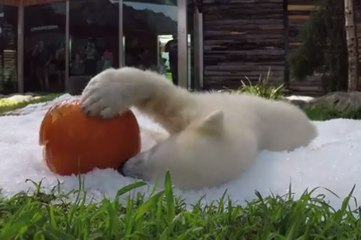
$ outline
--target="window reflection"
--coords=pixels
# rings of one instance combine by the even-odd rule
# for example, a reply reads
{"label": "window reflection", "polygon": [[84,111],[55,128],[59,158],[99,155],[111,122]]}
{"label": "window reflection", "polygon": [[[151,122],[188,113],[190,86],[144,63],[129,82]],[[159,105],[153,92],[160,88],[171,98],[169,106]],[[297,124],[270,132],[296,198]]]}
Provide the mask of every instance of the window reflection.
{"label": "window reflection", "polygon": [[125,65],[130,66],[157,71],[165,75],[176,84],[178,84],[177,77],[177,40],[176,36],[177,32],[177,6],[176,1],[162,0],[151,3],[144,3],[144,1],[123,1],[123,25],[125,42],[124,46],[125,58]]}
{"label": "window reflection", "polygon": [[65,3],[55,3],[53,4],[45,4],[25,7],[24,12],[24,85],[25,91],[42,91],[53,92],[64,91],[65,67]]}
{"label": "window reflection", "polygon": [[[121,57],[124,65],[153,70],[165,75],[172,82],[178,85],[178,45],[177,0],[123,0],[122,13],[123,35],[122,44],[120,44],[119,33],[119,0],[70,0],[69,22],[69,63],[65,62],[66,54],[65,50],[66,8],[65,0],[50,4],[41,4],[24,7],[24,66],[24,91],[36,91],[57,92],[65,90],[65,67],[69,67],[69,80],[67,90],[73,87],[79,90],[92,76],[108,68],[119,66],[119,57]],[[0,92],[8,91],[13,92],[17,90],[17,21],[18,7],[0,5]],[[82,82],[79,86],[71,86],[76,79]],[[123,55],[119,56],[119,45],[123,46]],[[188,52],[183,54],[192,55]]]}
{"label": "window reflection", "polygon": [[[119,49],[118,34],[119,30],[118,25],[119,6],[117,2],[106,0],[75,0],[70,2],[70,76],[86,76],[89,78],[106,69],[111,67],[115,67],[119,66],[119,60],[118,55]],[[71,81],[76,78],[71,78],[70,81]]]}
{"label": "window reflection", "polygon": [[13,92],[17,90],[17,60],[16,62],[17,54],[17,9],[16,7],[0,5],[0,93],[7,94]]}

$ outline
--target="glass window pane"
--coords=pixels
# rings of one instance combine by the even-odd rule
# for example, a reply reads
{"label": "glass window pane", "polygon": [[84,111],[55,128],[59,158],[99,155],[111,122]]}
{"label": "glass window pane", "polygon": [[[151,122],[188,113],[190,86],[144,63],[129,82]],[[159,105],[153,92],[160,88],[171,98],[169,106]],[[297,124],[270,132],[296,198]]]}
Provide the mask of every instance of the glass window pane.
{"label": "glass window pane", "polygon": [[17,33],[17,18],[18,16],[17,11],[17,7],[10,6],[0,5],[0,94],[6,94],[18,91],[17,90]]}
{"label": "glass window pane", "polygon": [[40,91],[55,92],[64,91],[65,69],[65,3],[55,3],[51,4],[46,4],[30,6],[25,7],[24,12],[24,85],[25,91]]}
{"label": "glass window pane", "polygon": [[[70,76],[86,76],[89,78],[95,75],[105,69],[111,67],[119,67],[119,62],[118,54],[119,50],[119,33],[119,22],[118,18],[119,12],[119,6],[118,1],[102,0],[75,0],[70,2]],[[74,77],[69,79],[72,81],[77,78]]]}
{"label": "glass window pane", "polygon": [[123,14],[124,48],[125,55],[124,60],[126,66],[132,66],[145,69],[150,69],[164,74],[172,81],[176,84],[178,84],[177,78],[178,74],[177,55],[177,0],[154,0],[152,1],[128,0],[123,1],[123,2]]}

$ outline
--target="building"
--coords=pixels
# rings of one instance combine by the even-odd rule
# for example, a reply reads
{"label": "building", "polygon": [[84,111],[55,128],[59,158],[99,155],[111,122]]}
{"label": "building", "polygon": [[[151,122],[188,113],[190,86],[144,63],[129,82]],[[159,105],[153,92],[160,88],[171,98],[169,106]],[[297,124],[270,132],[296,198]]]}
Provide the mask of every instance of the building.
{"label": "building", "polygon": [[194,53],[199,43],[200,38],[198,32],[194,35],[193,26],[197,21],[193,6],[195,2],[178,0],[42,0],[0,0],[0,70],[0,93],[38,91],[72,91],[76,90],[93,76],[108,67],[131,66],[155,70],[167,75],[169,79],[175,81],[180,78],[178,84],[185,87],[189,87],[195,84],[192,80],[195,75],[195,62],[199,55]]}
{"label": "building", "polygon": [[[0,93],[47,90],[54,91],[77,91],[95,74],[108,67],[133,66],[148,68],[164,73],[170,80],[177,81],[180,86],[195,89],[206,89],[237,88],[246,78],[256,82],[260,74],[266,74],[269,69],[272,73],[272,81],[286,83],[289,88],[298,91],[317,94],[322,91],[321,82],[316,78],[303,82],[290,81],[286,60],[290,51],[300,45],[299,32],[308,19],[310,14],[315,8],[315,0],[261,0],[257,1],[241,0],[0,0]],[[361,10],[359,1],[355,1],[357,10],[356,14],[358,35],[361,30]]]}

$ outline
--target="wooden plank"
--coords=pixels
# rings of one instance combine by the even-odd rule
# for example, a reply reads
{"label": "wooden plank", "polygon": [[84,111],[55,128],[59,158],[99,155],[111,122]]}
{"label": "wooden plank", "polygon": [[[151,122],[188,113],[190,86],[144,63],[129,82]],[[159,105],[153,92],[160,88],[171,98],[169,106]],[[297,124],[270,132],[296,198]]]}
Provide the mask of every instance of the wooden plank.
{"label": "wooden plank", "polygon": [[219,4],[214,0],[203,0],[204,24],[204,84],[206,88],[241,87],[241,80],[246,80],[245,75],[252,81],[258,81],[259,74],[266,74],[269,68],[271,68],[275,81],[283,80],[285,66],[284,31],[284,9],[283,0],[273,0],[269,1],[261,0],[231,0],[227,3]]}

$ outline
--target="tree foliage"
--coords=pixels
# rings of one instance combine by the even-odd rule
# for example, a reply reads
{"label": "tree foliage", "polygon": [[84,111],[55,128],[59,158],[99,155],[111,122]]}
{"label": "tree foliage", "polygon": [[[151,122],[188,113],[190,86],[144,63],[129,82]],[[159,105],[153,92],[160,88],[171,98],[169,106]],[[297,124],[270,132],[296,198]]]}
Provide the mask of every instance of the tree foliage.
{"label": "tree foliage", "polygon": [[347,56],[347,50],[345,32],[345,25],[343,1],[337,0],[323,0],[319,2],[317,10],[312,13],[310,19],[305,25],[300,35],[302,43],[302,45],[296,49],[290,54],[288,59],[291,75],[293,79],[301,80],[316,73],[321,74],[324,91],[347,90],[347,71],[348,67]]}

